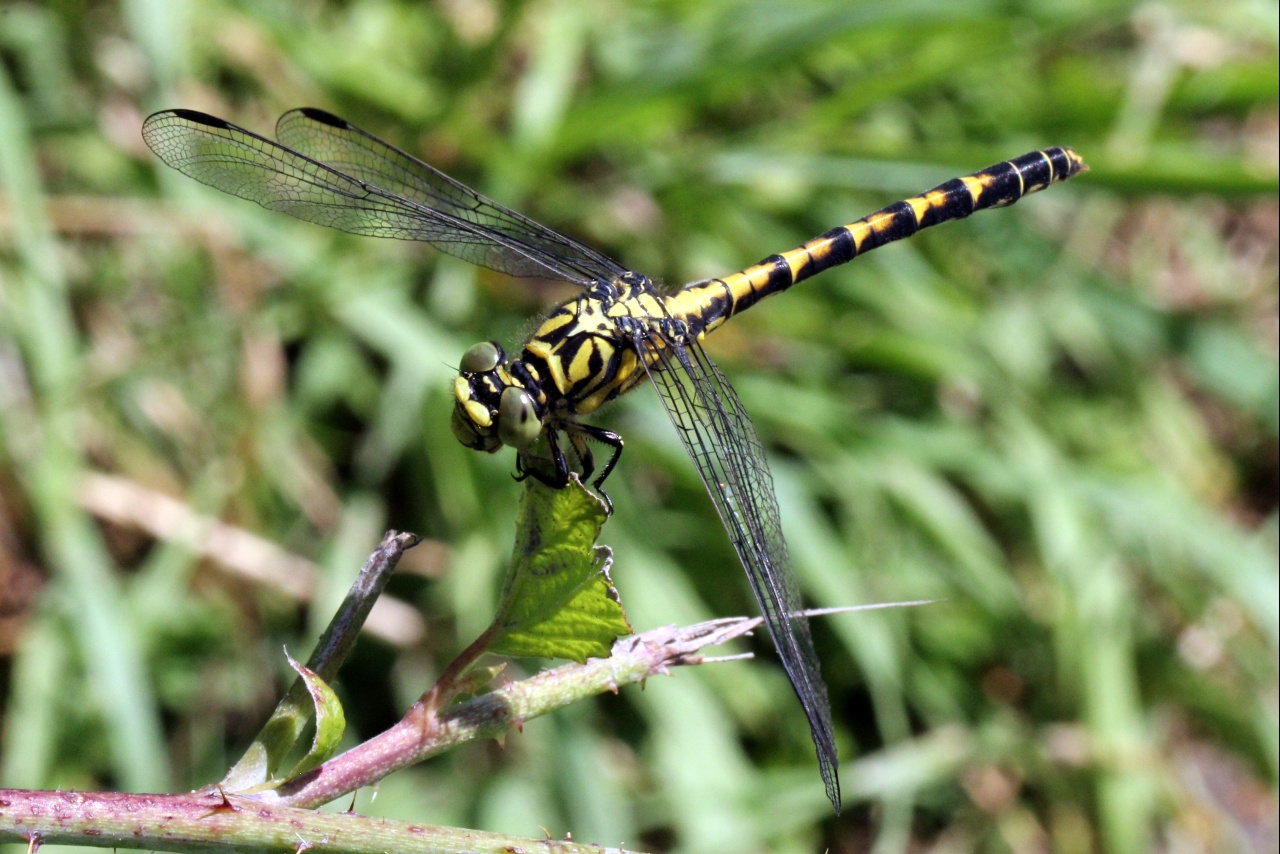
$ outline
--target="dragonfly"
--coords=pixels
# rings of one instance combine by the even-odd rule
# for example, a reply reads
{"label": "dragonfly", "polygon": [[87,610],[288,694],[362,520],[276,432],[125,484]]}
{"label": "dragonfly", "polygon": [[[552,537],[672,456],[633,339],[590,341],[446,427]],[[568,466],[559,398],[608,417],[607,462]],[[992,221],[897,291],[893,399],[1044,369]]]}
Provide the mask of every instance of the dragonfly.
{"label": "dragonfly", "polygon": [[[415,157],[323,109],[303,108],[285,113],[276,124],[276,142],[214,116],[188,109],[165,109],[146,118],[142,131],[146,143],[166,164],[211,187],[302,220],[356,234],[427,242],[439,250],[502,274],[564,281],[580,288],[576,295],[550,310],[519,350],[509,355],[497,341],[480,342],[463,353],[454,385],[453,433],[467,447],[493,453],[506,445],[516,449],[517,478],[532,477],[559,489],[572,477],[590,482],[612,510],[602,486],[621,456],[623,437],[585,421],[596,409],[647,382],[655,388],[689,456],[695,465],[745,571],[776,649],[808,721],[827,795],[839,812],[838,760],[829,701],[781,525],[780,511],[764,447],[737,393],[703,348],[703,339],[729,319],[764,299],[886,243],[909,237],[924,228],[1004,205],[1081,173],[1088,167],[1071,148],[1053,147],[1029,153],[945,183],[728,275],[665,290],[596,250],[487,198]],[[610,450],[597,475],[590,441]]]}

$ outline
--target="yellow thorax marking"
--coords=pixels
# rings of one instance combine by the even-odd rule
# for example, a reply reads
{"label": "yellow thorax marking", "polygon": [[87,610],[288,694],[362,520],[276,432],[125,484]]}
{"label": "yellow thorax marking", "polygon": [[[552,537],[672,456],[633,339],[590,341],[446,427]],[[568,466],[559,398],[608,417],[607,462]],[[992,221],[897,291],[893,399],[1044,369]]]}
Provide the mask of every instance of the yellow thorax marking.
{"label": "yellow thorax marking", "polygon": [[568,368],[568,374],[571,380],[575,383],[581,382],[589,378],[591,367],[591,358],[597,347],[597,339],[587,338],[573,355],[572,361]]}

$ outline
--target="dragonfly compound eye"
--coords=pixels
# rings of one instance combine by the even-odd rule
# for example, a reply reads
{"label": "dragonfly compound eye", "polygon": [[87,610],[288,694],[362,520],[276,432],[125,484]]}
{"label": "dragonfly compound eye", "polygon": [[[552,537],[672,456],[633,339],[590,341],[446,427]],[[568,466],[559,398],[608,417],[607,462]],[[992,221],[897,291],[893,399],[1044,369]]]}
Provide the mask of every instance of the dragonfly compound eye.
{"label": "dragonfly compound eye", "polygon": [[472,346],[464,353],[459,368],[462,373],[486,373],[495,369],[500,363],[504,355],[501,347],[495,342],[482,342]]}
{"label": "dragonfly compound eye", "polygon": [[520,449],[526,448],[534,443],[542,432],[542,425],[538,417],[533,399],[525,390],[514,386],[510,386],[502,391],[499,405],[498,436],[504,444]]}

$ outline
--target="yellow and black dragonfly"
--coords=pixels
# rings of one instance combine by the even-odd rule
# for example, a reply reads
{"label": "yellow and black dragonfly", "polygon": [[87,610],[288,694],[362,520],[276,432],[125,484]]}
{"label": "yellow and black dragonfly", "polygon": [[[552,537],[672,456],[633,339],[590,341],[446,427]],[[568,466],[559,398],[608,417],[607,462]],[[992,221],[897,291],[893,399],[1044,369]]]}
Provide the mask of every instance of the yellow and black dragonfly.
{"label": "yellow and black dragonfly", "polygon": [[181,108],[154,113],[143,125],[144,140],[163,161],[192,178],[230,194],[310,222],[357,234],[423,241],[459,258],[509,275],[561,280],[580,286],[582,293],[552,310],[517,353],[509,356],[497,342],[478,343],[463,355],[454,390],[453,432],[466,446],[492,452],[507,444],[516,448],[518,477],[531,476],[559,488],[575,469],[585,481],[596,472],[588,440],[608,446],[611,454],[592,482],[598,491],[621,455],[622,437],[582,421],[595,409],[649,379],[658,392],[717,509],[747,575],[785,669],[808,718],[827,794],[839,810],[838,766],[828,699],[781,528],[779,509],[764,449],[738,396],[700,344],[704,336],[756,302],[878,246],[986,208],[1007,205],[1087,168],[1070,148],[1047,148],[955,179],[732,274],[665,292],[597,251],[487,199],[425,163],[325,111],[307,108],[289,111],[277,122],[277,143],[211,115]]}

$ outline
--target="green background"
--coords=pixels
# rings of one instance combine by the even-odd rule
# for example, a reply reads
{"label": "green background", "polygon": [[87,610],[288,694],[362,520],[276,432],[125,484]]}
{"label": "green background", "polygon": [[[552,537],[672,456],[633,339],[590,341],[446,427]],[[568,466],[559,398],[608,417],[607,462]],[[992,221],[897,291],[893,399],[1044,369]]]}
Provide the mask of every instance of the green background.
{"label": "green background", "polygon": [[[756,659],[689,670],[532,722],[502,745],[475,745],[391,778],[356,802],[361,813],[643,849],[690,851],[1275,851],[1277,752],[1277,4],[1270,2],[787,3],[447,2],[90,2],[0,3],[0,691],[4,712],[0,785],[177,792],[218,779],[264,718],[288,674],[281,645],[300,657],[387,526],[427,535],[390,589],[403,608],[382,614],[339,680],[353,739],[384,729],[490,618],[513,535],[514,457],[467,452],[448,432],[452,369],[468,344],[491,337],[513,346],[565,288],[481,271],[415,245],[335,234],[215,193],[162,166],[140,141],[141,119],[160,107],[198,108],[269,135],[277,114],[301,104],[331,109],[502,201],[668,284],[729,272],[945,179],[1045,145],[1074,145],[1092,166],[1090,174],[1009,208],[936,229],[812,280],[717,331],[708,348],[729,374],[769,447],[796,569],[814,607],[932,598],[934,605],[820,619],[813,628],[834,703],[847,811],[835,819],[824,798],[803,717],[765,641]],[[613,576],[636,629],[755,611],[744,577],[654,395],[645,388],[594,419],[626,436],[627,451],[609,486],[617,508],[601,539],[616,550]],[[200,519],[226,524],[191,547]],[[508,678],[537,670],[538,662],[512,661]]]}

